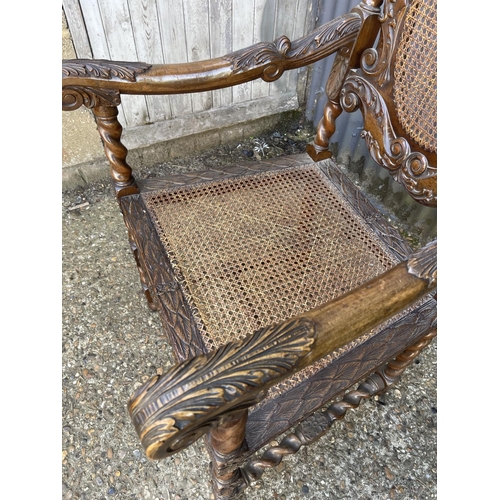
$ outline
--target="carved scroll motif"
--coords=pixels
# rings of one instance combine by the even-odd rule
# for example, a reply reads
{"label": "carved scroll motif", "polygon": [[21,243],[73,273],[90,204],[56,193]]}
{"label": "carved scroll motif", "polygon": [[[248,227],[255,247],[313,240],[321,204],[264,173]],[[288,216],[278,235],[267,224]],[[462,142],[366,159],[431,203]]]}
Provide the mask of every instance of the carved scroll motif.
{"label": "carved scroll motif", "polygon": [[341,106],[348,112],[352,112],[361,107],[364,115],[365,129],[361,134],[365,139],[370,153],[377,163],[388,169],[393,177],[404,186],[413,198],[430,206],[434,206],[438,203],[436,194],[425,186],[427,180],[433,177],[437,177],[437,169],[428,165],[426,156],[418,152],[412,152],[408,141],[402,137],[397,136],[392,125],[388,110],[383,98],[373,85],[363,78],[352,74],[347,78],[341,94]]}
{"label": "carved scroll motif", "polygon": [[394,5],[397,0],[390,0],[384,3],[384,11],[380,18],[381,26],[381,49],[380,53],[374,48],[367,49],[363,54],[361,60],[361,66],[365,73],[372,76],[378,76],[378,82],[381,86],[390,81],[390,65],[396,46],[396,40],[400,29],[403,23],[406,7],[399,8],[394,18]]}
{"label": "carved scroll motif", "polygon": [[230,414],[247,408],[264,398],[266,384],[284,375],[309,353],[314,342],[315,332],[314,323],[304,319],[294,319],[276,326],[263,328],[244,340],[227,344],[205,356],[198,356],[174,367],[162,376],[156,376],[136,391],[129,403],[129,412],[147,455],[153,459],[163,458],[189,445],[210,430],[211,426]]}
{"label": "carved scroll motif", "polygon": [[64,86],[64,79],[74,77],[83,77],[105,79],[107,80],[116,79],[132,82],[136,82],[136,75],[146,71],[152,66],[144,63],[122,62],[116,62],[100,60],[91,60],[63,60],[62,69],[63,86],[62,97],[62,107],[63,111],[71,111],[77,109],[83,105],[89,108],[97,106],[116,106],[120,104],[120,94],[118,90],[97,88],[77,85]]}
{"label": "carved scroll motif", "polygon": [[67,60],[63,62],[62,69],[62,77],[87,77],[105,79],[109,80],[114,78],[131,82],[136,82],[136,75],[144,72],[151,68],[151,65],[139,62],[115,62],[103,60],[95,60],[91,61],[85,60],[84,62],[76,60]]}
{"label": "carved scroll motif", "polygon": [[329,23],[309,35],[291,43],[288,37],[283,36],[270,43],[263,42],[225,56],[224,59],[230,62],[235,73],[239,73],[255,66],[265,66],[261,77],[266,81],[270,82],[279,78],[285,69],[285,63],[301,60],[300,66],[306,64],[303,59],[307,60],[308,56],[317,53],[319,49],[326,45],[330,45],[338,42],[339,48],[354,40],[360,28],[360,19],[356,16],[340,16],[335,23]]}
{"label": "carved scroll motif", "polygon": [[326,86],[326,95],[330,101],[337,101],[339,95],[349,66],[349,62],[352,48],[352,44],[351,46],[342,48],[337,54],[333,63],[329,78],[328,78]]}
{"label": "carved scroll motif", "polygon": [[77,109],[83,105],[89,108],[93,108],[96,106],[118,106],[120,103],[120,95],[119,91],[110,89],[101,89],[78,86],[69,86],[63,87],[62,94],[62,111],[71,111]]}

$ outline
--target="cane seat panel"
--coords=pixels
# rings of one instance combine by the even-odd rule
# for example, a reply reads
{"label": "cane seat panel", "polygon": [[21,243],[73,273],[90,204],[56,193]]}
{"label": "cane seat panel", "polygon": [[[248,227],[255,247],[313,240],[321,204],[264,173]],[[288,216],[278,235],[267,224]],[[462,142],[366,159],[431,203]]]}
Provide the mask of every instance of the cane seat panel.
{"label": "cane seat panel", "polygon": [[437,3],[432,0],[422,0],[417,2],[412,2],[409,6],[396,55],[394,69],[394,101],[398,118],[404,130],[415,142],[428,151],[437,152]]}
{"label": "cane seat panel", "polygon": [[354,211],[317,167],[313,164],[233,179],[144,194],[143,198],[152,216],[163,244],[195,313],[207,350],[244,337],[262,327],[279,322],[318,306],[346,292],[392,267],[396,261],[366,224]]}
{"label": "cane seat panel", "polygon": [[[436,336],[435,243],[415,253],[377,202],[371,203],[351,174],[332,160],[330,146],[340,112],[363,111],[363,132],[371,156],[397,180],[418,203],[437,206],[437,82],[437,11],[435,0],[361,2],[348,14],[336,18],[296,41],[283,36],[272,42],[262,42],[210,60],[168,64],[98,60],[71,60],[63,63],[63,110],[71,111],[84,104],[93,111],[111,169],[111,175],[149,309],[157,311],[177,364],[164,371],[148,360],[152,375],[130,398],[128,410],[148,457],[159,459],[181,450],[206,433],[214,498],[239,498],[245,486],[259,479],[264,469],[278,465],[275,456],[297,452],[300,446],[311,444],[348,410],[393,386],[409,363]],[[196,164],[171,168],[168,164],[140,179],[127,163],[118,111],[121,95],[164,95],[216,91],[256,80],[273,81],[286,71],[309,65],[337,53],[325,89],[327,100],[314,142],[308,144],[306,154],[232,164],[211,160],[200,172]],[[255,460],[252,455],[270,442],[272,447]],[[230,343],[252,335],[246,345]],[[272,442],[284,432],[288,433],[276,447]]]}

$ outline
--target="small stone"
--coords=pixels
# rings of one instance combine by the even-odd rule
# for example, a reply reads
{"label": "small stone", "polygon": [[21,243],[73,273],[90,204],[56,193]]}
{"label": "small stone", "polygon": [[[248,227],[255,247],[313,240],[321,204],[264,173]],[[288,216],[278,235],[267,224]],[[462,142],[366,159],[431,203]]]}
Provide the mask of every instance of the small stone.
{"label": "small stone", "polygon": [[302,492],[307,494],[308,492],[309,494],[309,487],[307,485],[303,485],[301,490]]}
{"label": "small stone", "polygon": [[107,494],[110,495],[114,495],[116,491],[115,488],[111,487],[108,491]]}
{"label": "small stone", "polygon": [[66,450],[63,450],[62,453],[62,459],[63,461],[66,457],[68,453]]}
{"label": "small stone", "polygon": [[385,467],[385,473],[387,478],[391,481],[393,481],[395,477],[391,470],[387,467]]}
{"label": "small stone", "polygon": [[113,452],[112,448],[109,448],[107,451],[107,458],[111,459],[113,456]]}
{"label": "small stone", "polygon": [[101,477],[100,476],[96,476],[96,481],[97,485],[101,486],[103,483],[103,481]]}
{"label": "small stone", "polygon": [[120,471],[116,471],[115,474],[115,476],[120,477],[121,473]]}
{"label": "small stone", "polygon": [[133,451],[133,455],[135,460],[139,461],[141,457],[141,453],[140,450],[137,449]]}

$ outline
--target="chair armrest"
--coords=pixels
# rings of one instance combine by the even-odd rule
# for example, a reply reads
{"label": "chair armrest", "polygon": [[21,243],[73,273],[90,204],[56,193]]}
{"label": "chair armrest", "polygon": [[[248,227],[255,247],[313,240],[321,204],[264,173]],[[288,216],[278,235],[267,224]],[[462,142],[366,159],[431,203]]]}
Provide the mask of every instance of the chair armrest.
{"label": "chair armrest", "polygon": [[136,391],[129,401],[128,410],[147,456],[152,459],[161,459],[188,446],[231,414],[250,407],[262,399],[270,387],[358,337],[409,306],[435,289],[437,285],[437,242],[434,241],[392,269],[348,293],[317,308],[276,325],[263,328],[241,341],[229,343],[205,355],[192,358],[172,368],[162,375],[153,377]]}
{"label": "chair armrest", "polygon": [[354,12],[339,17],[323,25],[302,38],[292,42],[284,35],[271,43],[263,42],[218,58],[190,63],[152,65],[145,63],[82,59],[62,60],[63,110],[76,109],[70,95],[74,94],[76,88],[85,89],[94,88],[117,91],[124,94],[170,94],[200,92],[236,85],[259,78],[269,82],[278,79],[284,71],[311,64],[351,44],[356,40],[362,24],[360,16]]}

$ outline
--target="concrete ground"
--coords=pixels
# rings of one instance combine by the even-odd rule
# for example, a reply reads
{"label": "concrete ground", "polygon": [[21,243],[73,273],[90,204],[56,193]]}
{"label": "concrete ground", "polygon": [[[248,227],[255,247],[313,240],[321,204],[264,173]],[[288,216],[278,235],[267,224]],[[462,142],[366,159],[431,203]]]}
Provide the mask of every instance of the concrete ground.
{"label": "concrete ground", "polygon": [[[202,440],[188,449],[160,462],[153,462],[146,458],[128,416],[126,404],[134,389],[155,373],[160,373],[172,364],[171,352],[162,333],[158,315],[148,309],[140,287],[135,263],[130,252],[126,231],[109,183],[99,183],[76,190],[63,192],[62,209],[63,267],[62,286],[63,308],[62,403],[62,499],[100,500],[105,499],[203,500],[213,498],[209,487],[208,460]],[[421,500],[437,498],[437,421],[436,358],[437,344],[436,339],[407,371],[397,388],[349,413],[313,446],[302,448],[298,454],[286,457],[278,468],[265,473],[262,480],[246,490],[248,500],[294,499]]]}

